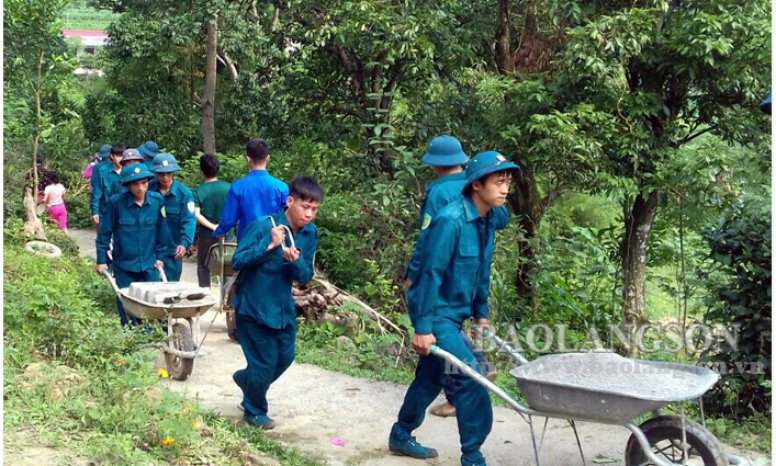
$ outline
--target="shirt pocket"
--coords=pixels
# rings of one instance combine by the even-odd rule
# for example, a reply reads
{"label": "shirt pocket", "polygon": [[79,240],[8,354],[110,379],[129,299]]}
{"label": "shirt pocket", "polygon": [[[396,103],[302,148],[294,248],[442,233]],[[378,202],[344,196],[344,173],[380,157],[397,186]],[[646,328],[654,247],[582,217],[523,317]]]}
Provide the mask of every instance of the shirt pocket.
{"label": "shirt pocket", "polygon": [[120,228],[127,230],[134,231],[138,230],[140,226],[140,223],[136,217],[132,216],[128,216],[120,215],[118,221]]}

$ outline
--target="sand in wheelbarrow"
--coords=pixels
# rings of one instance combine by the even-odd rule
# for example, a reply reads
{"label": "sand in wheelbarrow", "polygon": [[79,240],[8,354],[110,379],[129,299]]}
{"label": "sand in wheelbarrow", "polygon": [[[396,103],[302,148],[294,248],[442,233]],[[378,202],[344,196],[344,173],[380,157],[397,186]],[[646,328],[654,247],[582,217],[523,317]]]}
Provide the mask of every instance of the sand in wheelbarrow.
{"label": "sand in wheelbarrow", "polygon": [[683,365],[681,369],[664,365],[658,365],[622,357],[614,352],[592,352],[585,353],[567,353],[540,358],[512,371],[512,375],[518,378],[597,391],[602,391],[640,398],[657,399],[684,399],[688,393],[694,393],[708,387],[708,378],[698,374],[705,369],[694,366]]}

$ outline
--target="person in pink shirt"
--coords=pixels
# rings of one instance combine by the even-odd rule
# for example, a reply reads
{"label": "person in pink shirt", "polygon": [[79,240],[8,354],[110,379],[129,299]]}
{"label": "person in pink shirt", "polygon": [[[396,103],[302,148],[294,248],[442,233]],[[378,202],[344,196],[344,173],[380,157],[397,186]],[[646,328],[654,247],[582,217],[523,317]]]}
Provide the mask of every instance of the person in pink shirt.
{"label": "person in pink shirt", "polygon": [[59,228],[63,230],[65,234],[68,234],[67,223],[67,215],[64,200],[66,189],[59,181],[59,177],[57,172],[52,170],[45,173],[46,185],[44,192],[43,202],[47,203],[49,215],[58,222]]}

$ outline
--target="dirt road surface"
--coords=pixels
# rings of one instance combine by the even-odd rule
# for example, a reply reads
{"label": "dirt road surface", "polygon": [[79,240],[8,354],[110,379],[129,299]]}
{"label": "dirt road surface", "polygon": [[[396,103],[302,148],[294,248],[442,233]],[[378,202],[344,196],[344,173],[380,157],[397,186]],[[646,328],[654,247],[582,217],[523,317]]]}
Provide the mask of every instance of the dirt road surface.
{"label": "dirt road surface", "polygon": [[[313,365],[295,363],[269,390],[270,416],[277,421],[277,428],[269,433],[272,438],[306,451],[315,452],[331,465],[408,466],[430,464],[441,466],[460,466],[460,447],[455,418],[442,419],[429,415],[415,434],[420,442],[437,449],[440,456],[437,460],[424,461],[390,455],[387,446],[388,435],[406,391],[406,386],[358,378],[322,369]],[[245,360],[239,345],[227,340],[224,316],[211,311],[202,318],[202,331],[209,329],[200,357],[196,359],[191,377],[183,382],[171,380],[165,381],[170,390],[179,392],[228,418],[241,419],[242,412],[237,409],[242,394],[231,378],[233,372],[245,366]],[[535,465],[528,424],[514,411],[495,406],[493,429],[482,449],[489,466],[526,466]],[[601,464],[624,466],[623,454],[630,433],[624,427],[579,423],[578,428],[586,458],[585,466]],[[574,466],[582,464],[572,430],[566,422],[550,420],[540,454],[541,466]],[[69,230],[78,240],[82,255],[94,257],[94,231]],[[771,465],[771,461],[763,455],[726,447],[726,452],[741,455],[753,466]],[[196,283],[196,263],[184,262],[182,281]],[[538,418],[535,422],[538,443],[544,420]],[[344,446],[335,445],[334,439],[342,439]],[[164,367],[164,359],[160,356],[158,365]]]}

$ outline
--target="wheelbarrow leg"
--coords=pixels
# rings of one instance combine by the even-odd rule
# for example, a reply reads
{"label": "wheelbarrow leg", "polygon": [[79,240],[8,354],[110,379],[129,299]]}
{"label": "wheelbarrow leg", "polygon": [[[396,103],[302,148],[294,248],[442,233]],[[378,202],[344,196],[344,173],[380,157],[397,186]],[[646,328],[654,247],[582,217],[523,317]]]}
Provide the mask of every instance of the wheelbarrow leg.
{"label": "wheelbarrow leg", "polygon": [[573,420],[568,420],[574,432],[577,444],[582,460],[582,466],[586,466],[586,462],[578,432],[576,428],[575,421]]}
{"label": "wheelbarrow leg", "polygon": [[531,434],[532,445],[534,450],[536,465],[540,466],[539,453],[539,449],[536,442],[532,416],[528,415],[528,422]]}

